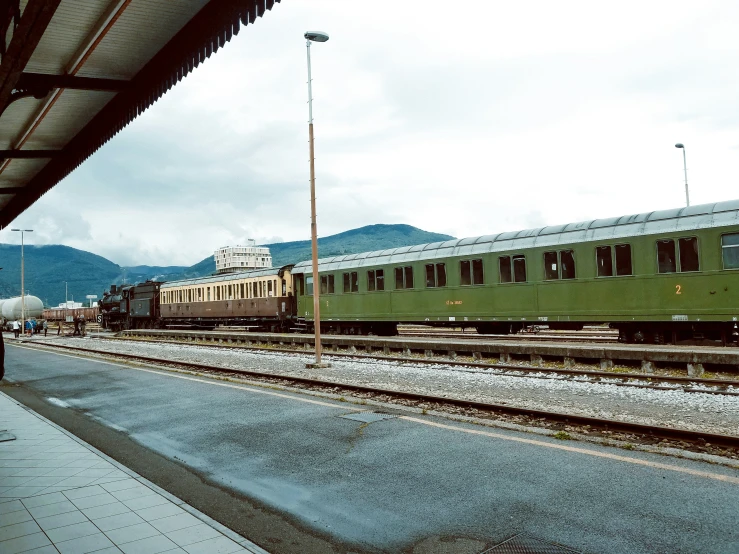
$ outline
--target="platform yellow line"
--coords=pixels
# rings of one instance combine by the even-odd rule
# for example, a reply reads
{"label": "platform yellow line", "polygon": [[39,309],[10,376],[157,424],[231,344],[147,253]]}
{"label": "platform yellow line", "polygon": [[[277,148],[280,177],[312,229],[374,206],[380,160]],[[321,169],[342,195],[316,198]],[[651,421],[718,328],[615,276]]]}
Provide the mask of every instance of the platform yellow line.
{"label": "platform yellow line", "polygon": [[397,418],[437,428],[515,442],[582,454],[654,468],[688,474],[694,476],[707,478],[739,485],[739,477],[697,470],[620,455],[603,452],[540,440],[516,437],[498,433],[444,424],[408,416],[401,416]]}

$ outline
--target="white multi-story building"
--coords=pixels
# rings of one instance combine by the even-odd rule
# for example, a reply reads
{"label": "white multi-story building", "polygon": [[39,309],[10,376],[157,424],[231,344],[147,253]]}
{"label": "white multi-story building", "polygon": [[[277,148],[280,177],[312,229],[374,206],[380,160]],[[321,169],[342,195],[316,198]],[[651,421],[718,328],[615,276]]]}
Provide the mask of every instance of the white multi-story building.
{"label": "white multi-story building", "polygon": [[215,251],[214,256],[216,264],[216,274],[242,271],[251,269],[272,268],[272,260],[269,248],[265,247],[258,247],[254,240],[248,238],[246,246],[239,245],[222,247]]}

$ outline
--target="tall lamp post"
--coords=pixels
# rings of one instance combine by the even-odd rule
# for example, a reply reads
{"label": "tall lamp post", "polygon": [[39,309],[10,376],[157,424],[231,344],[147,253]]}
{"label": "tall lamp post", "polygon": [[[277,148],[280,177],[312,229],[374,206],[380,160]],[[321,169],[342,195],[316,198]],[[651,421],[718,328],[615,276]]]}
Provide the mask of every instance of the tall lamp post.
{"label": "tall lamp post", "polygon": [[690,205],[688,187],[687,171],[686,160],[686,151],[685,146],[681,143],[676,143],[675,147],[682,150],[684,162],[684,168],[685,186],[686,204],[689,208]]}
{"label": "tall lamp post", "polygon": [[24,232],[34,232],[30,229],[11,229],[11,231],[16,232],[21,232],[22,241],[21,246],[21,315],[22,323],[21,332],[25,334],[25,298],[24,275]]}
{"label": "tall lamp post", "polygon": [[315,185],[314,150],[313,118],[312,113],[312,84],[310,51],[312,42],[326,42],[330,37],[324,32],[308,31],[303,35],[306,40],[307,54],[308,80],[309,132],[310,170],[311,212],[312,269],[313,285],[315,342],[315,363],[306,365],[310,367],[327,367],[328,364],[321,364],[320,319],[320,304],[319,300],[320,282],[318,271],[317,235],[316,214]]}

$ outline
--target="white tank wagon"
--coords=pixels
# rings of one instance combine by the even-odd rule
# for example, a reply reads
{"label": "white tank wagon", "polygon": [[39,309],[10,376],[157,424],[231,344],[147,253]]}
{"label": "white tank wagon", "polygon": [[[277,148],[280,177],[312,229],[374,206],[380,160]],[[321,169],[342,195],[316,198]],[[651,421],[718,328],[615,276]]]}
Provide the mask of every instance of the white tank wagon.
{"label": "white tank wagon", "polygon": [[[21,319],[22,315],[21,302],[21,297],[16,297],[2,301],[2,317],[7,321]],[[42,315],[43,309],[43,302],[37,297],[29,295],[24,297],[25,301],[25,318],[38,318]]]}

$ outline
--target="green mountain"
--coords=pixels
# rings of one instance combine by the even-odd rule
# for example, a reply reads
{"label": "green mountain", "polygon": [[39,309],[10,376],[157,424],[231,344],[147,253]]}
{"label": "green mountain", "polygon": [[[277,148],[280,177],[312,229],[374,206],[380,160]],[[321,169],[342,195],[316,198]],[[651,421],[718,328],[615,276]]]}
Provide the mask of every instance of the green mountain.
{"label": "green mountain", "polygon": [[[65,300],[65,286],[68,299],[84,302],[87,294],[97,294],[98,296],[114,282],[120,282],[123,268],[100,256],[84,251],[61,245],[36,246],[27,244],[24,249],[25,265],[25,288],[28,293],[38,297],[47,305],[57,305]],[[6,298],[20,295],[21,285],[20,267],[21,263],[21,247],[17,245],[0,244],[0,288],[0,298]]]}
{"label": "green mountain", "polygon": [[[99,296],[113,284],[140,282],[149,279],[168,281],[209,275],[215,272],[215,263],[212,255],[193,266],[138,266],[122,267],[100,256],[84,251],[61,245],[39,246],[27,245],[25,249],[25,288],[28,293],[38,297],[48,306],[55,306],[65,300],[65,282],[67,287],[66,298],[84,302],[87,294],[95,294]],[[319,239],[319,257],[326,257],[448,240],[455,237],[423,231],[408,225],[381,225],[377,224],[348,231]],[[0,243],[0,299],[20,295],[20,246]],[[311,245],[310,240],[268,244],[276,267],[311,259]]]}

